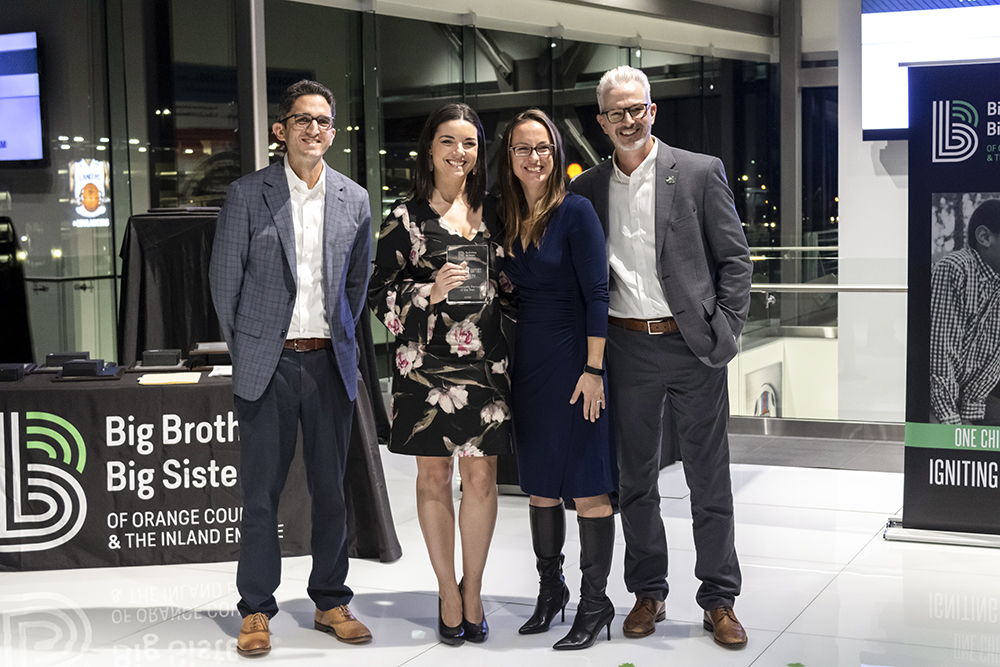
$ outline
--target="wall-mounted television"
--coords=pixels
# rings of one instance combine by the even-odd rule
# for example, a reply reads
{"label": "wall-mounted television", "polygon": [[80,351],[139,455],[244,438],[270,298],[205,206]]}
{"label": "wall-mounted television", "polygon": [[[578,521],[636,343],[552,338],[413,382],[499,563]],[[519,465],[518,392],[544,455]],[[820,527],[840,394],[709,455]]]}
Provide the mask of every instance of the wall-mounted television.
{"label": "wall-mounted television", "polygon": [[862,0],[862,127],[864,140],[906,139],[909,120],[908,101],[908,64],[938,62],[986,61],[1000,59],[1000,0]]}
{"label": "wall-mounted television", "polygon": [[44,164],[45,156],[39,77],[37,35],[34,31],[0,35],[0,166],[31,166]]}

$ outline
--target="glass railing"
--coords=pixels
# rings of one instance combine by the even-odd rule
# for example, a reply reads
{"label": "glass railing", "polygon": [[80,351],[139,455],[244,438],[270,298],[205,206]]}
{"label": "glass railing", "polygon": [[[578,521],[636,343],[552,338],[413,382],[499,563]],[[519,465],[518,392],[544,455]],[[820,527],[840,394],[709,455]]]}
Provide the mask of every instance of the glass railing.
{"label": "glass railing", "polygon": [[[755,261],[749,318],[739,338],[739,352],[729,365],[729,397],[732,417],[767,417],[769,422],[812,421],[852,424],[902,424],[904,420],[907,319],[906,314],[907,285],[888,281],[903,274],[899,260],[872,259],[847,261],[848,277],[874,275],[887,281],[868,284],[842,284],[837,247],[751,248]],[[373,331],[380,358],[380,375],[389,377],[388,349],[391,338],[379,321],[373,319]],[[767,282],[768,275],[789,275],[789,268],[811,279],[798,282]]]}
{"label": "glass railing", "polygon": [[753,283],[751,291],[751,305],[749,319],[739,339],[739,353],[729,366],[730,414],[784,419],[891,423],[904,421],[906,326],[906,285],[832,285],[833,273],[829,278],[819,277],[815,281],[790,284]]}

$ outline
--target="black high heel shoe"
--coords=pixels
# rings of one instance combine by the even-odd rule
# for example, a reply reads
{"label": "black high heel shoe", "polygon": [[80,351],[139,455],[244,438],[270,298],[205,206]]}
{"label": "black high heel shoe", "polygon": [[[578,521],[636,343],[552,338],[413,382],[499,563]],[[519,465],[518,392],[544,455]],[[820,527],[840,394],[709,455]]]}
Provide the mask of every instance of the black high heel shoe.
{"label": "black high heel shoe", "polygon": [[608,639],[611,639],[610,626],[615,616],[615,608],[610,599],[605,598],[603,602],[593,606],[585,601],[581,601],[570,632],[562,639],[553,645],[554,650],[573,650],[590,648],[596,641],[606,626]]}
{"label": "black high heel shoe", "polygon": [[480,623],[476,624],[464,619],[462,627],[464,631],[464,636],[467,641],[477,643],[482,643],[487,640],[489,633],[489,628],[485,616],[485,612],[483,612],[483,617]]}
{"label": "black high heel shoe", "polygon": [[570,592],[564,581],[562,568],[564,560],[562,549],[565,539],[565,507],[561,504],[553,507],[543,507],[529,506],[529,521],[539,580],[539,591],[532,616],[520,627],[518,633],[524,635],[547,632],[557,614],[561,612],[561,620],[565,623],[565,608],[570,598]]}
{"label": "black high heel shoe", "polygon": [[570,598],[570,592],[567,586],[560,581],[560,587],[555,589],[542,587],[537,598],[534,612],[530,619],[519,628],[519,634],[525,635],[543,633],[547,631],[555,617],[561,612],[561,620],[565,622],[565,609]]}
{"label": "black high heel shoe", "polygon": [[581,547],[580,565],[582,574],[580,603],[570,632],[552,647],[557,650],[571,650],[588,648],[594,644],[606,626],[609,641],[611,637],[610,626],[615,616],[615,607],[606,594],[606,584],[611,565],[615,524],[612,516],[593,518],[577,516],[580,529]]}
{"label": "black high heel shoe", "polygon": [[439,597],[438,612],[438,626],[437,630],[439,641],[445,644],[455,646],[459,646],[465,642],[465,623],[463,614],[463,623],[453,627],[446,625],[443,619],[442,612],[442,603]]}
{"label": "black high heel shoe", "polygon": [[[462,626],[465,640],[475,643],[482,643],[487,640],[489,633],[489,628],[487,623],[483,606],[481,605],[482,620],[478,623],[473,623],[464,618],[464,609]],[[459,584],[459,592],[462,594],[464,579]]]}

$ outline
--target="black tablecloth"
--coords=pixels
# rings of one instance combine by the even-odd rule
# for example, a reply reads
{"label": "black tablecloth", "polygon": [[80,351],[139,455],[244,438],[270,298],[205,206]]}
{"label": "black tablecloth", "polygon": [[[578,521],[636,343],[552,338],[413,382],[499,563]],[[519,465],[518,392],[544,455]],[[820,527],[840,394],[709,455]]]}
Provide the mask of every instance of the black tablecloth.
{"label": "black tablecloth", "polygon": [[[0,570],[43,569],[198,562],[232,560],[238,556],[241,503],[239,483],[239,427],[234,413],[230,380],[203,376],[197,385],[139,386],[136,373],[116,381],[54,382],[51,374],[35,374],[19,382],[0,384],[0,439],[3,473],[0,488],[6,507],[0,526]],[[393,561],[401,555],[391,516],[374,424],[364,387],[358,386],[362,399],[357,402],[345,487],[348,501],[352,556]],[[310,506],[301,455],[297,455],[281,499],[279,517],[283,556],[309,553]]]}
{"label": "black tablecloth", "polygon": [[0,304],[2,304],[3,323],[0,327],[0,363],[32,363],[33,359],[24,270],[21,260],[16,257],[20,247],[18,237],[12,221],[9,217],[0,216]]}
{"label": "black tablecloth", "polygon": [[128,366],[140,359],[145,349],[180,349],[185,358],[196,342],[223,340],[211,298],[208,276],[208,269],[215,232],[217,212],[184,212],[173,213],[151,213],[132,216],[127,225],[120,254],[122,261],[122,276],[118,336],[119,363]]}

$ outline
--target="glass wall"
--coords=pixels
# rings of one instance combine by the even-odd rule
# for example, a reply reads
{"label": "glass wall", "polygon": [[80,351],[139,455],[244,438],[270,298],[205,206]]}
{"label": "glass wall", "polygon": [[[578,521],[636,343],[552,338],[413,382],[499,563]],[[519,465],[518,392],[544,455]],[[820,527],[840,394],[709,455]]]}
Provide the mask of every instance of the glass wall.
{"label": "glass wall", "polygon": [[[285,0],[266,0],[265,5],[265,25],[267,77],[268,122],[275,120],[280,96],[285,88],[301,79],[311,79],[322,83],[330,89],[336,101],[335,122],[336,133],[334,142],[325,157],[330,166],[364,184],[364,144],[362,126],[361,88],[360,13]],[[322,26],[323,39],[303,39],[302,26]],[[280,159],[282,154],[277,144],[272,142],[269,154],[272,161]],[[272,133],[269,140],[276,141]]]}
{"label": "glass wall", "polygon": [[[41,100],[44,158],[39,165],[14,165],[0,161],[0,191],[4,205],[0,214],[9,217],[19,248],[17,259],[22,265],[28,313],[4,303],[5,326],[31,332],[32,358],[9,361],[43,361],[46,353],[85,348],[95,357],[115,359],[115,242],[112,203],[118,195],[110,179],[116,165],[112,157],[108,98],[104,1],[84,2],[32,2],[4,3],[0,32],[6,34],[31,32],[37,35],[38,86]],[[17,131],[16,121],[5,123],[4,133]]]}
{"label": "glass wall", "polygon": [[528,107],[539,107],[554,118],[563,135],[568,163],[576,162],[585,169],[610,157],[614,147],[597,122],[596,84],[604,71],[625,63],[643,69],[651,81],[651,95],[658,108],[653,134],[673,146],[721,156],[743,214],[762,226],[776,218],[753,194],[777,183],[776,110],[772,102],[772,65],[701,57],[452,25],[377,15],[379,79],[384,142],[383,175],[383,209],[409,189],[418,134],[429,112],[448,101],[465,101],[476,108],[486,129],[488,157],[495,157],[495,143],[512,117]]}
{"label": "glass wall", "polygon": [[234,7],[232,0],[173,0],[167,5],[169,33],[157,28],[150,33],[155,48],[146,51],[156,62],[156,68],[146,68],[150,75],[146,88],[156,95],[146,112],[150,130],[148,154],[154,176],[152,183],[152,207],[217,206],[223,204],[226,187],[239,176],[238,120]]}
{"label": "glass wall", "polygon": [[109,9],[109,20],[122,23],[121,72],[125,82],[122,122],[127,133],[129,182],[133,201],[132,212],[141,213],[149,209],[194,206],[221,206],[227,185],[240,175],[239,156],[234,0],[148,0],[144,2],[120,2]]}
{"label": "glass wall", "polygon": [[[378,65],[383,139],[381,217],[387,215],[392,203],[407,194],[413,177],[419,132],[428,114],[446,102],[463,101],[476,108],[485,128],[491,182],[495,181],[496,155],[505,127],[516,114],[529,107],[540,107],[554,119],[563,137],[568,165],[583,170],[611,157],[613,145],[597,123],[596,85],[605,71],[623,64],[641,68],[650,80],[652,101],[658,105],[653,134],[672,146],[719,156],[723,162],[749,237],[764,245],[776,244],[780,234],[777,200],[778,156],[775,66],[765,63],[737,61],[468,27],[376,15]],[[380,324],[373,325],[377,341],[388,343],[391,338]]]}
{"label": "glass wall", "polygon": [[[405,196],[412,180],[417,138],[427,114],[446,101],[465,101],[478,110],[486,129],[488,158],[494,166],[500,138],[513,115],[533,105],[550,113],[563,135],[568,163],[583,170],[609,158],[614,148],[597,123],[596,83],[604,71],[625,63],[647,72],[658,111],[653,134],[672,146],[716,155],[722,158],[754,258],[754,294],[735,385],[744,385],[756,350],[792,335],[832,342],[836,359],[837,290],[837,90],[803,89],[803,216],[801,237],[790,247],[779,210],[779,152],[777,66],[766,62],[740,61],[359,12],[293,0],[263,0],[268,125],[282,89],[301,78],[313,78],[329,86],[337,98],[336,139],[326,158],[331,166],[361,183],[372,195],[373,235],[395,199]],[[115,359],[116,257],[128,216],[155,208],[221,205],[227,186],[241,174],[238,89],[247,65],[237,58],[237,3],[233,0],[54,0],[6,6],[3,32],[38,30],[41,89],[47,129],[46,166],[0,167],[0,207],[7,206],[20,243],[36,361],[52,350],[78,349]],[[84,209],[78,186],[82,178],[103,182],[100,216]],[[825,292],[796,293],[763,288],[786,283],[833,286]],[[754,414],[748,398],[760,392],[747,385],[734,403],[734,413]],[[323,39],[302,39],[302,26],[316,27]],[[384,327],[375,323],[376,341],[389,342]],[[280,159],[280,148],[272,142],[269,158]]]}
{"label": "glass wall", "polygon": [[129,216],[152,208],[221,205],[228,184],[240,175],[237,130],[235,34],[233,0],[80,0],[55,0],[44,2],[4,3],[2,33],[36,32],[39,81],[45,138],[45,164],[7,166],[0,160],[0,198],[15,230],[26,289],[32,360],[42,364],[47,353],[70,350],[90,351],[92,357],[116,360],[118,252]]}

